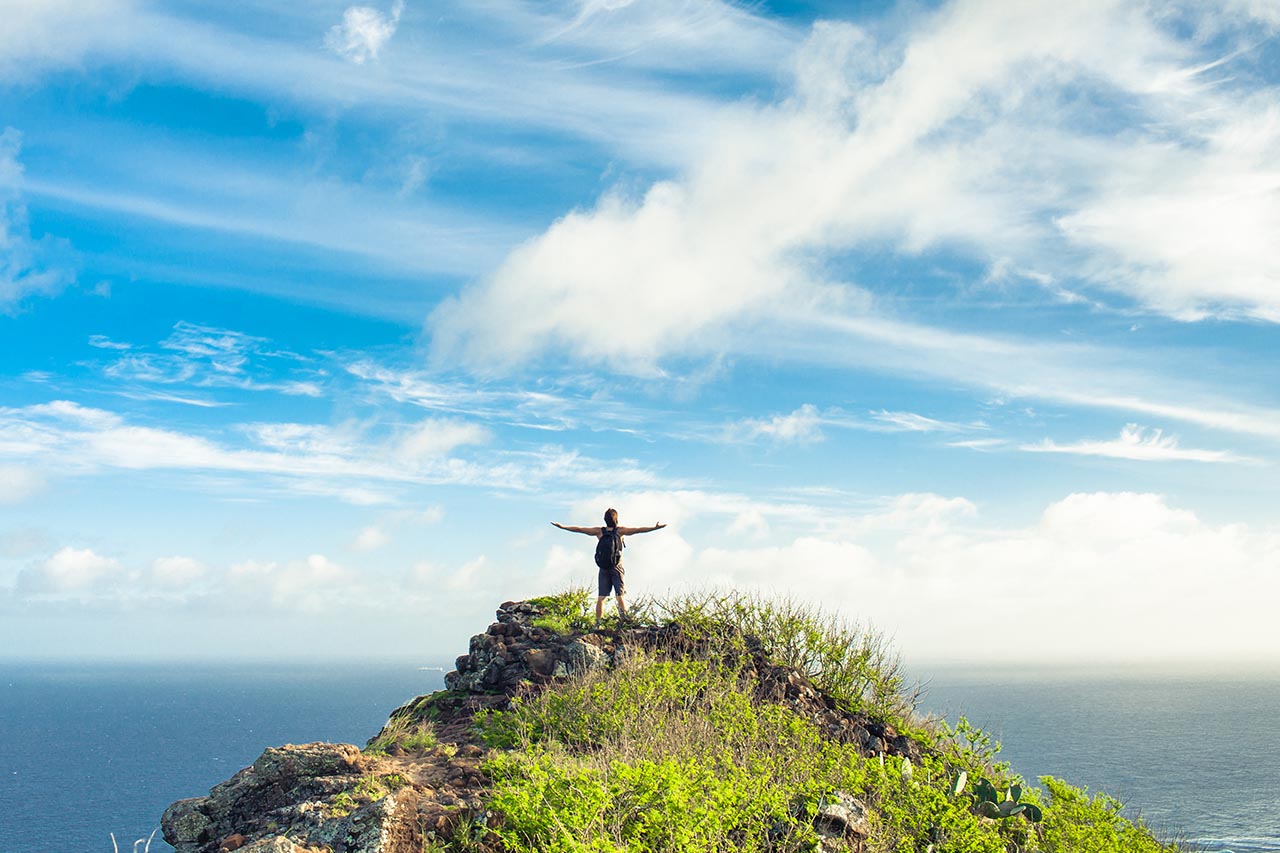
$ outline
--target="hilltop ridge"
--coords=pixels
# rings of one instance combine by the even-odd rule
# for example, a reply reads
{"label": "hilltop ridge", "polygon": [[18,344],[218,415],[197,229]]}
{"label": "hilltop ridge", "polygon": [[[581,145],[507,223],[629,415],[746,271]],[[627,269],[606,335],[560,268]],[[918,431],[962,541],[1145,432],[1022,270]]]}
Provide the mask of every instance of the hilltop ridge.
{"label": "hilltop ridge", "polygon": [[427,851],[791,851],[964,851],[1068,853],[1064,843],[1105,819],[1110,846],[1093,846],[1097,851],[1174,851],[1119,815],[1119,805],[1047,779],[1054,805],[1042,804],[996,756],[989,738],[974,728],[916,719],[897,661],[876,635],[788,602],[709,595],[653,605],[633,622],[596,628],[588,621],[585,591],[505,603],[445,677],[446,689],[401,705],[363,749],[338,743],[268,748],[258,760],[202,797],[179,801],[165,810],[164,837],[181,853],[423,853]]}

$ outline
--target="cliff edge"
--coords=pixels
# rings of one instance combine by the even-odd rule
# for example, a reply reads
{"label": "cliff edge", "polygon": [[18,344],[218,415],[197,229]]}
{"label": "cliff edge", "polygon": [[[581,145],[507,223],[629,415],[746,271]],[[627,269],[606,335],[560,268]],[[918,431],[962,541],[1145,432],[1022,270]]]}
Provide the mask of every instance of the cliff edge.
{"label": "cliff edge", "polygon": [[915,719],[895,660],[886,656],[878,638],[801,609],[739,598],[707,598],[631,623],[595,630],[586,620],[585,593],[506,603],[445,678],[446,689],[398,707],[367,746],[316,743],[273,748],[205,796],[174,802],[162,816],[163,837],[181,853],[425,853],[429,851],[777,851],[1065,853],[1088,839],[1073,830],[1107,816],[1114,845],[1088,849],[1133,853],[1176,851],[1119,815],[1119,805],[1046,779],[1058,811],[1029,794],[975,729]]}

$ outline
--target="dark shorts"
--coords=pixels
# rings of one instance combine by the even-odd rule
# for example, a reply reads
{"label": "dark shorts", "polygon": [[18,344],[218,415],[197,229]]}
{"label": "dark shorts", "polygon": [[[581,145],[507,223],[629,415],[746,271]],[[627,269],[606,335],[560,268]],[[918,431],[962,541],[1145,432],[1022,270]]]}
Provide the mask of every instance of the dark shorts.
{"label": "dark shorts", "polygon": [[616,590],[616,595],[621,596],[625,595],[624,568],[620,566],[611,570],[602,568],[598,572],[598,596],[603,597],[609,596],[612,590]]}

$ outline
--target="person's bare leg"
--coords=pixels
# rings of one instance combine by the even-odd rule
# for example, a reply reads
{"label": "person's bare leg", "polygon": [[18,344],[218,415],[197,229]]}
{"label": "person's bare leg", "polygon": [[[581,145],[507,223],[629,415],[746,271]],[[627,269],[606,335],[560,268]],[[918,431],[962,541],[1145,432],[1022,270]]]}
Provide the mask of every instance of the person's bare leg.
{"label": "person's bare leg", "polygon": [[620,594],[616,597],[620,619],[625,620],[629,617],[628,616],[624,599],[624,596]]}
{"label": "person's bare leg", "polygon": [[603,605],[607,597],[608,596],[600,596],[597,598],[596,611],[596,621],[597,625],[601,622],[603,614]]}

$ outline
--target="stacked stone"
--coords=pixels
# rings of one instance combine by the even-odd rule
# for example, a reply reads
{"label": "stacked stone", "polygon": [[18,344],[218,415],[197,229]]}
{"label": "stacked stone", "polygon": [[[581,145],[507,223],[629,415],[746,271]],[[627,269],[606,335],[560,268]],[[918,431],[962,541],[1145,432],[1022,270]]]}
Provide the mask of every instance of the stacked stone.
{"label": "stacked stone", "polygon": [[464,692],[492,692],[513,693],[527,686],[543,686],[552,682],[611,665],[613,648],[603,635],[563,636],[532,624],[541,613],[536,606],[527,602],[504,602],[497,610],[497,619],[484,633],[472,636],[468,653],[457,658],[455,671],[445,674],[446,689]]}

